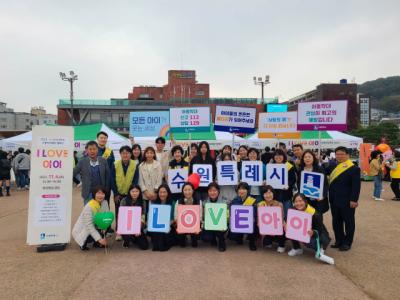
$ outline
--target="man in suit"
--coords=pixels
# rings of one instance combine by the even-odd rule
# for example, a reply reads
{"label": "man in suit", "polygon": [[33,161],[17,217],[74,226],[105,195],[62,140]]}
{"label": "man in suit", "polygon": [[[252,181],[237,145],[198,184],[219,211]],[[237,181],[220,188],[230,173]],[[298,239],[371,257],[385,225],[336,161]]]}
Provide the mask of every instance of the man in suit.
{"label": "man in suit", "polygon": [[355,210],[358,206],[358,201],[361,187],[360,170],[349,158],[349,153],[347,148],[343,147],[337,147],[335,150],[336,159],[338,163],[329,174],[329,197],[331,208],[333,228],[336,242],[330,247],[335,248],[339,248],[340,251],[347,251],[351,249],[355,230]]}
{"label": "man in suit", "polygon": [[110,188],[110,172],[108,164],[106,159],[102,157],[98,157],[98,144],[94,141],[89,141],[86,145],[85,150],[86,148],[87,155],[81,159],[75,167],[73,171],[73,175],[74,177],[79,174],[81,175],[82,189],[82,197],[84,201],[84,205],[94,197],[91,194],[91,190],[95,187],[99,185],[104,186],[108,191]]}

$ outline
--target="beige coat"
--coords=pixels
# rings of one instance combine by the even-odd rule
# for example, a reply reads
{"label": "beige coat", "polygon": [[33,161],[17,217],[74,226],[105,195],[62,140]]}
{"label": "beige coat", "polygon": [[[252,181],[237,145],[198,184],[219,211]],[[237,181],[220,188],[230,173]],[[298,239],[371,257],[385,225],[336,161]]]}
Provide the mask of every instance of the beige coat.
{"label": "beige coat", "polygon": [[[73,238],[79,246],[83,246],[83,245],[90,234],[96,242],[102,238],[95,226],[93,222],[94,215],[92,210],[90,206],[86,204],[73,228],[72,233]],[[109,211],[109,207],[107,201],[102,201],[100,211],[102,212]]]}
{"label": "beige coat", "polygon": [[[154,160],[153,163],[149,164],[142,162],[139,167],[139,184],[142,191],[144,193],[147,190],[151,192],[155,192],[162,183],[163,174],[161,165],[158,161]],[[147,200],[145,196],[143,194],[143,198]]]}

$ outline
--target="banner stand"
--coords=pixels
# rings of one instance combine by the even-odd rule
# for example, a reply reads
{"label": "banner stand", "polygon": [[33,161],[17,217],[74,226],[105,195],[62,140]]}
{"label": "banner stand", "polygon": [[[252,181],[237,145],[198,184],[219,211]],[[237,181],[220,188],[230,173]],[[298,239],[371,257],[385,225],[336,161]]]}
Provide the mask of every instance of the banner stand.
{"label": "banner stand", "polygon": [[37,252],[40,253],[54,251],[64,251],[66,248],[67,244],[65,243],[59,243],[57,244],[53,244],[41,245],[36,248]]}

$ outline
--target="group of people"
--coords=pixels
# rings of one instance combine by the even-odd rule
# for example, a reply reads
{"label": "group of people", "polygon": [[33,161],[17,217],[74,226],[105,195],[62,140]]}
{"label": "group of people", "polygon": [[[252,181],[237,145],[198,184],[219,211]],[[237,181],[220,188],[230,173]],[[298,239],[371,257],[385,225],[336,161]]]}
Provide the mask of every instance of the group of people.
{"label": "group of people", "polygon": [[[73,230],[73,235],[82,250],[87,250],[90,243],[95,247],[104,247],[107,243],[105,236],[100,234],[93,222],[93,217],[97,212],[109,210],[109,203],[112,191],[116,217],[120,206],[142,206],[142,234],[127,236],[116,235],[116,240],[122,240],[125,248],[135,243],[141,249],[149,249],[151,243],[154,251],[165,251],[174,246],[185,247],[189,236],[192,247],[197,247],[199,240],[209,242],[222,252],[226,250],[226,238],[242,245],[245,235],[229,231],[223,232],[203,230],[197,234],[185,235],[176,232],[177,205],[204,205],[209,202],[231,205],[252,205],[255,212],[259,206],[281,206],[285,221],[289,207],[313,214],[312,220],[311,241],[307,246],[323,254],[330,242],[330,237],[323,223],[323,214],[331,210],[335,241],[331,247],[347,252],[352,246],[355,228],[355,210],[358,205],[360,189],[360,170],[349,158],[348,148],[340,147],[335,149],[336,161],[321,162],[312,150],[306,150],[299,144],[292,147],[293,157],[288,157],[285,145],[280,143],[278,149],[262,154],[256,149],[241,145],[236,154],[228,144],[218,153],[212,153],[207,142],[191,143],[186,155],[181,146],[175,145],[169,152],[164,150],[166,140],[161,137],[157,138],[155,148],[147,147],[143,152],[139,144],[120,147],[120,160],[115,160],[111,149],[107,147],[107,134],[101,131],[97,136],[97,141],[91,141],[86,144],[86,155],[79,160],[74,168],[74,177],[80,175],[82,183],[82,196],[84,203],[84,208]],[[264,164],[272,163],[285,165],[289,174],[288,186],[281,189],[274,189],[266,182],[261,186],[250,186],[244,181],[235,186],[219,186],[216,180],[216,162],[227,160],[237,160],[240,174],[242,161],[262,160]],[[190,182],[185,182],[180,193],[172,193],[168,185],[168,170],[185,168],[191,175],[194,164],[204,164],[211,165],[213,182],[206,187],[195,188]],[[151,204],[171,205],[170,228],[169,233],[155,233],[146,231],[147,213]],[[299,193],[301,171],[310,171],[320,173],[326,178],[321,199],[310,199]],[[262,245],[267,248],[271,248],[274,241],[278,244],[277,251],[281,253],[285,252],[285,236],[259,236],[256,222],[254,233],[247,235],[249,250],[257,250],[257,241],[262,237]],[[288,253],[290,256],[301,255],[303,250],[298,242],[293,241],[292,248]]]}

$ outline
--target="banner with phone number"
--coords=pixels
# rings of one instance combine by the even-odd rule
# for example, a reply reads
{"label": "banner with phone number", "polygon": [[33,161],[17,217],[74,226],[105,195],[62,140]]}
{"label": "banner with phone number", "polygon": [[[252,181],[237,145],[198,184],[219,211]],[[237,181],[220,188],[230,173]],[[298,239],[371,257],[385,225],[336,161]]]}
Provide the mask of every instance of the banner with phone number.
{"label": "banner with phone number", "polygon": [[173,133],[192,132],[205,132],[210,131],[210,107],[183,107],[181,108],[170,108],[170,129]]}

